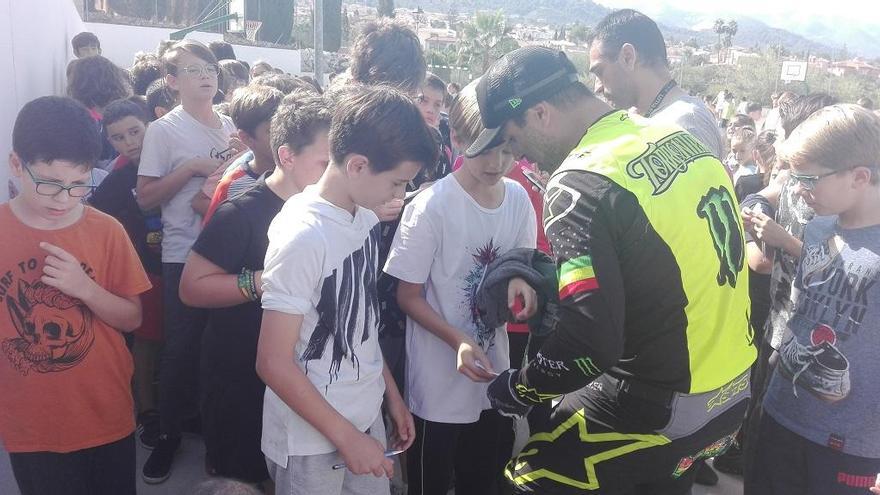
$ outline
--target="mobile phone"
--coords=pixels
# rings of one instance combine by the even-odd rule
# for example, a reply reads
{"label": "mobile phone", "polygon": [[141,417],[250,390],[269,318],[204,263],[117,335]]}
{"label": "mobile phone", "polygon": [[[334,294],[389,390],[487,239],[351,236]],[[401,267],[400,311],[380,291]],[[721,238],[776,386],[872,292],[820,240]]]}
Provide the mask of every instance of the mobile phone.
{"label": "mobile phone", "polygon": [[546,194],[546,188],[542,182],[541,177],[533,171],[526,168],[522,169],[523,174],[528,181],[542,194]]}

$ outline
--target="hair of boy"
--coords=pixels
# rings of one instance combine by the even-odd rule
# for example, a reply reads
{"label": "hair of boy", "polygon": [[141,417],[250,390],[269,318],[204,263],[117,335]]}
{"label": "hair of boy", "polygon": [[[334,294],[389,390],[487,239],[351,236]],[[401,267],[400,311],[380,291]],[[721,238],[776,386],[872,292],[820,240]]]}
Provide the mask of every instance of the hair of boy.
{"label": "hair of boy", "polygon": [[271,73],[265,73],[253,78],[250,84],[255,85],[268,86],[277,89],[286,95],[290,94],[296,90],[301,89],[306,89],[314,91],[314,87],[308,83],[292,75]]}
{"label": "hair of boy", "polygon": [[743,114],[737,114],[732,118],[731,118],[728,124],[728,127],[733,128],[737,128],[748,127],[755,131],[755,127],[756,128],[754,120],[750,116]]}
{"label": "hair of boy", "polygon": [[825,93],[812,93],[805,96],[795,97],[780,104],[779,108],[780,122],[785,134],[785,138],[791,135],[795,128],[804,121],[811,115],[820,109],[837,103],[837,99],[834,97]]}
{"label": "hair of boy", "polygon": [[285,144],[295,154],[299,154],[305,147],[314,143],[317,135],[322,131],[330,129],[332,114],[326,99],[322,96],[306,92],[297,92],[283,98],[271,120],[270,127],[270,145],[277,164],[278,158],[278,149]]}
{"label": "hair of boy", "polygon": [[331,154],[334,164],[345,167],[345,157],[351,154],[358,154],[366,157],[373,173],[380,173],[393,169],[405,161],[417,162],[425,166],[436,163],[439,151],[419,110],[410,97],[400,90],[390,86],[373,86],[353,85],[340,92],[343,96],[336,101],[329,133]]}
{"label": "hair of boy", "polygon": [[424,54],[419,38],[410,28],[386,19],[367,22],[352,46],[350,71],[354,81],[365,84],[387,84],[412,94],[418,91],[425,77],[426,65]]}
{"label": "hair of boy", "polygon": [[49,163],[55,160],[66,160],[91,169],[103,150],[102,137],[89,112],[82,104],[71,98],[54,96],[44,96],[31,101],[24,105],[16,117],[12,132],[13,149],[23,164],[29,164],[39,161]]}
{"label": "hair of boy", "polygon": [[860,106],[869,110],[873,110],[874,108],[874,104],[873,100],[867,97],[863,97],[858,99],[857,104]]}
{"label": "hair of boy", "polygon": [[768,166],[772,166],[776,159],[776,151],[775,144],[777,140],[777,133],[773,130],[767,129],[758,134],[755,139],[755,149],[762,159]]}
{"label": "hair of boy", "polygon": [[484,128],[482,124],[475,88],[480,79],[477,79],[464,87],[453,99],[449,112],[449,124],[454,133],[456,141],[465,149],[475,142],[477,138]]}
{"label": "hair of boy", "polygon": [[110,103],[105,107],[102,121],[105,128],[127,117],[131,116],[136,118],[146,124],[149,122],[148,117],[144,112],[144,109],[136,103],[126,99],[121,99]]}
{"label": "hair of boy", "polygon": [[816,111],[794,129],[792,133],[780,146],[778,152],[781,159],[795,166],[806,164],[813,164],[833,170],[844,171],[859,167],[868,167],[872,170],[871,183],[876,185],[880,179],[880,118],[871,111],[858,105],[848,104],[839,104],[824,107]]}
{"label": "hair of boy", "polygon": [[747,143],[751,146],[755,145],[756,134],[754,129],[746,125],[741,127],[736,128],[731,137],[731,140],[736,140]]}
{"label": "hair of boy", "polygon": [[318,94],[323,94],[323,90],[321,86],[315,78],[311,76],[307,75],[298,76],[299,80],[312,86]]}
{"label": "hair of boy", "polygon": [[762,111],[763,109],[762,105],[759,103],[752,103],[748,104],[746,109],[747,113]]}
{"label": "hair of boy", "polygon": [[163,40],[158,43],[156,53],[160,60],[164,57],[165,53],[173,46],[178,42],[174,40]]}
{"label": "hair of boy", "polygon": [[446,84],[441,78],[431,72],[427,72],[425,78],[424,86],[432,88],[440,92],[444,97],[447,93]]}
{"label": "hair of boy", "polygon": [[273,73],[273,67],[267,62],[261,60],[255,62],[251,68],[251,72],[254,77],[256,77],[265,73]]}
{"label": "hair of boy", "polygon": [[227,42],[219,40],[209,42],[208,47],[218,61],[229,60],[236,60],[236,57],[233,46]]}
{"label": "hair of boy", "polygon": [[180,58],[185,52],[201,60],[207,64],[212,64],[217,65],[218,63],[214,55],[208,47],[199,41],[191,39],[185,39],[175,43],[171,48],[166,51],[163,57],[163,61],[165,73],[177,76],[178,66],[180,62]]}
{"label": "hair of boy", "polygon": [[71,43],[74,53],[78,53],[79,49],[89,46],[97,46],[100,50],[100,42],[98,38],[94,33],[90,32],[80,32],[71,39]]}
{"label": "hair of boy", "polygon": [[250,73],[246,66],[241,61],[230,59],[223,59],[219,61],[219,67],[225,74],[229,76],[245,82],[246,85],[250,79]]}
{"label": "hair of boy", "polygon": [[165,80],[159,79],[151,84],[148,88],[146,94],[146,100],[150,119],[155,121],[155,108],[160,107],[170,111],[176,104],[176,97],[173,90],[165,84]]}
{"label": "hair of boy", "polygon": [[143,114],[147,119],[145,122],[149,123],[150,119],[150,113],[148,105],[145,97],[140,95],[133,95],[129,97],[128,96],[127,100],[139,106]]}
{"label": "hair of boy", "polygon": [[229,114],[237,128],[250,136],[255,137],[256,128],[263,123],[270,121],[284,97],[283,92],[268,86],[249,85],[236,91],[229,105]]}
{"label": "hair of boy", "polygon": [[221,479],[213,479],[203,482],[196,486],[190,495],[259,495],[263,494],[260,490],[248,484],[236,480],[219,478]]}
{"label": "hair of boy", "polygon": [[611,60],[616,60],[624,44],[629,44],[633,46],[638,55],[639,62],[646,67],[658,67],[667,68],[669,65],[664,38],[655,21],[638,11],[631,9],[622,9],[610,13],[595,26],[589,41],[590,45],[597,41],[602,43],[602,55]]}
{"label": "hair of boy", "polygon": [[159,59],[154,55],[150,54],[149,56],[138,57],[134,64],[129,70],[132,87],[135,94],[140,95],[145,95],[148,87],[156,80],[162,78],[162,65]]}
{"label": "hair of boy", "polygon": [[95,56],[78,60],[73,66],[68,82],[67,91],[68,95],[90,108],[103,107],[115,100],[128,97],[132,93],[128,74],[103,56]]}

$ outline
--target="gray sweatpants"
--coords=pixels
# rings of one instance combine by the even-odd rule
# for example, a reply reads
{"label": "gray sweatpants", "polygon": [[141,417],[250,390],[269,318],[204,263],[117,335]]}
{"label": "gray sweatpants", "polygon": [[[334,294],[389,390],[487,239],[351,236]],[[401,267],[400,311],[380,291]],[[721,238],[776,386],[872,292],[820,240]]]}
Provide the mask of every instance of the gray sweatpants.
{"label": "gray sweatpants", "polygon": [[[372,474],[362,475],[355,475],[346,469],[333,470],[332,466],[343,462],[341,455],[337,452],[326,454],[289,457],[287,467],[283,468],[270,460],[266,460],[269,473],[275,484],[275,495],[390,495],[390,481],[384,477],[376,477]],[[385,429],[381,413],[369,430],[370,435],[386,446]]]}

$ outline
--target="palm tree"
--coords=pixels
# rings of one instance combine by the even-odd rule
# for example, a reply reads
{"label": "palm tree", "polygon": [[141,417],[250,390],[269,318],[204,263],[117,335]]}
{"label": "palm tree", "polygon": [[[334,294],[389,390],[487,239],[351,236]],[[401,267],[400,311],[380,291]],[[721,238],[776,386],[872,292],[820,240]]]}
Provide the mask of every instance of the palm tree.
{"label": "palm tree", "polygon": [[722,37],[725,31],[726,27],[724,20],[719,18],[715,20],[713,27],[713,31],[718,35],[718,41],[717,45],[718,49],[718,59],[717,61],[720,65],[721,61]]}
{"label": "palm tree", "polygon": [[724,27],[723,42],[723,46],[726,50],[725,57],[725,62],[729,55],[729,51],[732,46],[732,39],[736,34],[738,30],[738,23],[734,20],[730,20]]}
{"label": "palm tree", "polygon": [[507,20],[502,11],[493,12],[479,12],[468,22],[460,24],[461,42],[459,52],[459,62],[470,68],[471,72],[476,75],[483,74],[493,62],[508,52],[518,48],[518,43],[510,35],[511,27],[507,24]]}

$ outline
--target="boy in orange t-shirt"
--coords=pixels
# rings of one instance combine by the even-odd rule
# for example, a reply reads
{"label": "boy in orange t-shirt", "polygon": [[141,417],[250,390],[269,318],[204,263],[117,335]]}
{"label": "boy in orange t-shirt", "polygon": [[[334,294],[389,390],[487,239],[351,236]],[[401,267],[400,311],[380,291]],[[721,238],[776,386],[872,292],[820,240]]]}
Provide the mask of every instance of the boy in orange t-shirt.
{"label": "boy in orange t-shirt", "polygon": [[23,106],[13,128],[13,152],[10,158],[11,173],[22,181],[22,194],[0,208],[0,324],[0,440],[9,453],[13,472],[23,495],[135,494],[135,456],[133,404],[131,392],[132,360],[121,334],[140,327],[142,314],[139,295],[151,286],[123,226],[111,217],[81,203],[80,199],[92,191],[90,171],[101,152],[101,138],[84,106],[66,97],[41,97]]}

